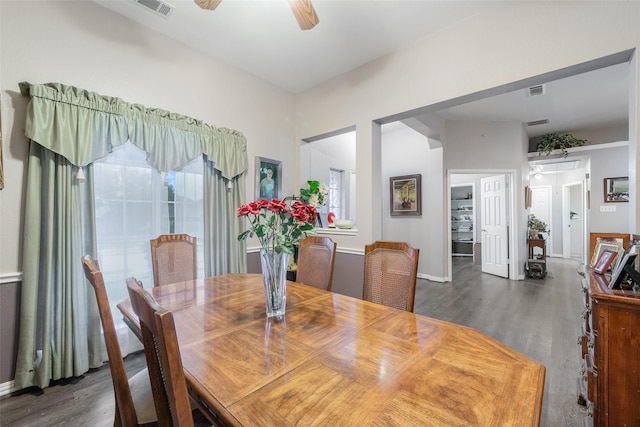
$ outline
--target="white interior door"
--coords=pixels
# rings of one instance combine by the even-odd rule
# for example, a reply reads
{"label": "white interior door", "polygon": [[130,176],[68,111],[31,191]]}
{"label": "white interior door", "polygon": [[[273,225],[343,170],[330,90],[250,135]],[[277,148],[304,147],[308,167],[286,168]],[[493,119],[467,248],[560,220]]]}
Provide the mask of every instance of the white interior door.
{"label": "white interior door", "polygon": [[584,247],[584,197],[583,184],[580,182],[563,185],[563,210],[562,214],[563,224],[563,258],[571,258],[581,261],[585,252]]}
{"label": "white interior door", "polygon": [[502,174],[481,179],[481,200],[482,222],[481,234],[482,238],[482,272],[508,278],[508,237],[507,216],[506,175]]}

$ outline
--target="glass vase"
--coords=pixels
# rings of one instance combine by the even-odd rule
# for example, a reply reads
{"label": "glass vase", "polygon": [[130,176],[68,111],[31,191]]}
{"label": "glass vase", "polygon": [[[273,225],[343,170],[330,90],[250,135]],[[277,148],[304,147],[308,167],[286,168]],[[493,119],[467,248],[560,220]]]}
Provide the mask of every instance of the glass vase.
{"label": "glass vase", "polygon": [[273,317],[279,317],[284,315],[286,310],[286,276],[289,258],[289,254],[284,252],[278,253],[272,250],[261,249],[260,253],[263,281],[266,303],[266,313],[268,318]]}

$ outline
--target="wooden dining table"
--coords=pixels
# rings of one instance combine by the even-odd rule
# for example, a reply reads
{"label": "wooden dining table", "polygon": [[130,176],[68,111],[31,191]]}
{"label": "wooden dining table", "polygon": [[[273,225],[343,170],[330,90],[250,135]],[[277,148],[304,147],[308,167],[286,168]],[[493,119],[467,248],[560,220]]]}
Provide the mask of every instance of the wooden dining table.
{"label": "wooden dining table", "polygon": [[[301,426],[320,425],[343,426],[537,426],[540,420],[545,374],[544,366],[474,329],[395,309],[297,283],[287,282],[286,316],[266,319],[262,276],[258,274],[228,274],[147,289],[162,307],[173,313],[187,385],[192,396],[209,417],[223,425],[264,426]],[[136,328],[139,320],[126,299],[118,307],[131,327]]]}

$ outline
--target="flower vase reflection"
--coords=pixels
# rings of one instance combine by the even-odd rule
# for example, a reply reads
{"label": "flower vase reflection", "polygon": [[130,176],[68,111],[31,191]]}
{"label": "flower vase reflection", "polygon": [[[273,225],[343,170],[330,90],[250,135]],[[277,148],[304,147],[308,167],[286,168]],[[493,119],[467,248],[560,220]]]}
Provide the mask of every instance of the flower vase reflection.
{"label": "flower vase reflection", "polygon": [[286,317],[268,318],[265,323],[264,338],[264,369],[267,374],[280,370],[286,365],[287,354],[286,349],[286,338],[287,334]]}

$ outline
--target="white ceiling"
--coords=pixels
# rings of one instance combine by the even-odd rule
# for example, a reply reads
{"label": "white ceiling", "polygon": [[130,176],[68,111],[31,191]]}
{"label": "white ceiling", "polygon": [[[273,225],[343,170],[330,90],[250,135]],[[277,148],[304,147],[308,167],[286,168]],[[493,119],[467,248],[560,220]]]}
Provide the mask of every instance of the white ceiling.
{"label": "white ceiling", "polygon": [[[320,22],[315,28],[305,31],[300,30],[287,2],[283,0],[223,0],[215,11],[203,11],[191,0],[167,0],[174,8],[168,18],[160,17],[132,0],[92,0],[96,3],[193,48],[218,61],[243,70],[293,93],[297,93],[400,49],[447,26],[493,6],[495,2],[479,0],[468,1],[432,0],[312,0]],[[455,119],[527,122],[549,118],[549,125],[525,127],[531,138],[548,132],[573,130],[627,123],[628,117],[628,65],[624,63],[547,83],[545,96],[529,97],[524,89],[441,110],[437,113],[440,117]]]}
{"label": "white ceiling", "polygon": [[484,8],[491,7],[492,2],[481,1],[403,0],[312,0],[319,19],[319,24],[311,30],[301,31],[286,0],[223,0],[214,11],[202,10],[191,0],[166,0],[174,9],[167,18],[160,17],[132,0],[93,0],[101,5],[196,49],[219,61],[241,69],[294,93],[300,92],[401,48],[416,39],[427,36],[454,22],[462,20]]}

